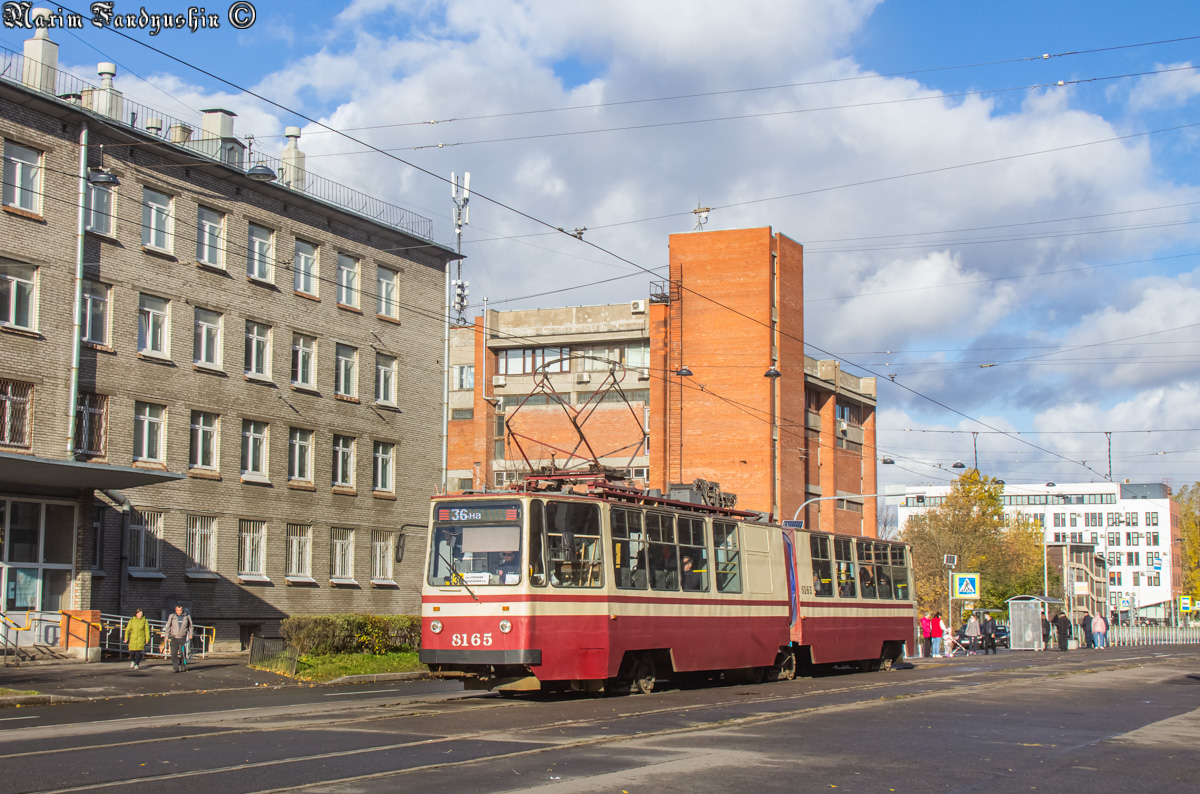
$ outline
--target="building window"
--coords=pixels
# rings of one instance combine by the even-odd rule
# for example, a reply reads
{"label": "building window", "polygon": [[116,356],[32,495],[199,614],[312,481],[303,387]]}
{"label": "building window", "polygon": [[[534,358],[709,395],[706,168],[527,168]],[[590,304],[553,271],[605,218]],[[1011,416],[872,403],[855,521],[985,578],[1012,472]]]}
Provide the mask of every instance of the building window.
{"label": "building window", "polygon": [[33,398],[33,384],[14,380],[0,379],[0,446],[27,448],[31,446],[30,434],[29,430],[31,406]]}
{"label": "building window", "polygon": [[514,375],[531,374],[537,371],[553,373],[570,372],[570,347],[545,347],[541,348],[512,349],[500,351],[497,356],[498,375]]}
{"label": "building window", "polygon": [[222,315],[217,312],[196,307],[195,312],[194,343],[194,363],[203,366],[220,367],[222,362],[221,353],[221,331]]}
{"label": "building window", "polygon": [[265,576],[264,546],[266,525],[264,521],[240,519],[239,525],[238,574],[243,577],[248,576]]}
{"label": "building window", "polygon": [[30,330],[34,330],[36,301],[36,268],[8,263],[0,262],[0,325],[8,326]]}
{"label": "building window", "polygon": [[333,435],[333,461],[332,484],[336,487],[354,487],[354,458],[355,438],[347,436]]}
{"label": "building window", "polygon": [[287,543],[285,555],[285,571],[287,577],[306,578],[311,577],[311,533],[312,529],[310,525],[288,524],[286,528],[287,534]]}
{"label": "building window", "polygon": [[188,572],[207,573],[212,571],[215,558],[214,551],[216,518],[212,516],[200,516],[188,515],[187,520],[186,551]]}
{"label": "building window", "polygon": [[94,510],[91,531],[91,567],[94,571],[103,570],[103,545],[105,510],[104,505],[97,505]]}
{"label": "building window", "polygon": [[247,321],[246,326],[244,365],[246,375],[266,378],[270,378],[270,326],[259,322]]}
{"label": "building window", "polygon": [[352,398],[357,396],[356,369],[357,350],[349,345],[337,344],[336,349],[335,394]]}
{"label": "building window", "polygon": [[352,528],[331,528],[331,579],[353,581],[353,544],[354,532]]}
{"label": "building window", "polygon": [[288,475],[290,481],[312,482],[312,445],[313,431],[308,429],[291,428],[289,432],[289,466]]}
{"label": "building window", "polygon": [[1145,517],[1146,521],[1146,526],[1158,526],[1158,512],[1147,512]]}
{"label": "building window", "polygon": [[[857,404],[840,402],[836,404],[836,419],[844,422],[851,427],[861,427],[863,419],[863,407]],[[1045,504],[1045,501],[1039,501],[1040,504]]]}
{"label": "building window", "polygon": [[89,231],[112,236],[115,216],[114,209],[114,191],[110,185],[93,184],[89,182],[87,186],[85,201],[85,228]]}
{"label": "building window", "polygon": [[217,469],[218,414],[199,411],[191,411],[191,433],[189,463],[191,468],[212,469]]}
{"label": "building window", "polygon": [[130,515],[129,534],[129,570],[157,570],[159,566],[163,513],[132,510]]}
{"label": "building window", "polygon": [[294,269],[294,287],[295,291],[313,296],[317,295],[317,274],[316,245],[296,239],[293,271]]}
{"label": "building window", "polygon": [[243,478],[252,479],[267,479],[267,460],[268,426],[267,422],[243,419],[242,434],[241,471]]}
{"label": "building window", "polygon": [[342,254],[338,254],[337,261],[337,304],[358,308],[359,304],[358,289],[358,259]]}
{"label": "building window", "polygon": [[391,583],[393,576],[393,553],[394,533],[385,531],[373,530],[371,534],[371,547],[372,581]]}
{"label": "building window", "polygon": [[1126,532],[1126,546],[1137,546],[1140,544],[1141,534],[1137,532]]}
{"label": "building window", "polygon": [[396,369],[396,361],[394,357],[381,354],[376,355],[376,369],[375,398],[376,402],[388,405],[395,405],[396,399],[395,391]]}
{"label": "building window", "polygon": [[104,457],[105,449],[108,399],[106,395],[80,391],[77,404],[75,453],[93,457]]}
{"label": "building window", "polygon": [[140,353],[155,356],[169,356],[168,342],[169,302],[165,299],[143,294],[139,298],[139,334],[138,349]]}
{"label": "building window", "polygon": [[455,390],[472,390],[474,387],[474,365],[459,365],[453,367],[452,376],[452,388]]}
{"label": "building window", "polygon": [[34,213],[40,213],[41,152],[7,141],[4,145],[3,196],[4,205],[14,207]]}
{"label": "building window", "polygon": [[81,299],[81,314],[82,328],[81,339],[86,342],[98,345],[108,345],[108,287],[95,282],[85,281],[82,288]]}
{"label": "building window", "polygon": [[373,490],[383,492],[394,492],[394,443],[375,442],[373,457]]}
{"label": "building window", "polygon": [[293,385],[309,388],[315,388],[315,364],[316,338],[299,334],[293,334],[291,381]]}
{"label": "building window", "polygon": [[473,420],[473,408],[468,408],[466,409],[451,409],[451,420]]}
{"label": "building window", "polygon": [[1159,532],[1146,532],[1146,545],[1149,546],[1155,546],[1155,547],[1159,545]]}
{"label": "building window", "polygon": [[225,217],[223,213],[202,206],[198,208],[196,261],[198,262],[222,268],[224,264],[224,246],[223,242]]}
{"label": "building window", "polygon": [[161,463],[165,461],[165,406],[135,401],[134,443],[133,456],[134,461],[143,461]]}
{"label": "building window", "polygon": [[270,282],[272,278],[273,243],[273,230],[251,223],[249,224],[248,241],[247,276],[251,278]]}
{"label": "building window", "polygon": [[380,266],[377,271],[377,314],[394,319],[398,317],[398,305],[396,297],[398,274],[394,271]]}
{"label": "building window", "polygon": [[172,197],[149,188],[143,188],[142,241],[144,246],[164,251],[170,251],[172,246],[173,223],[172,214]]}

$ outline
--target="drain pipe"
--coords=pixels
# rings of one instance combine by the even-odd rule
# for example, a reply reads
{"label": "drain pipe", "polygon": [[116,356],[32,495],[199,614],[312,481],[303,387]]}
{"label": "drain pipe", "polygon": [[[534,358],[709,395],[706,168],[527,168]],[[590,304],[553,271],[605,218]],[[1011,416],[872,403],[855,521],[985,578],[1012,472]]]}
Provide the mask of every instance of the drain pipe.
{"label": "drain pipe", "polygon": [[81,347],[82,307],[81,307],[84,266],[86,226],[86,206],[88,143],[88,126],[85,120],[81,125],[78,197],[78,221],[74,287],[72,351],[67,416],[67,441],[66,456],[68,460],[74,460],[76,444],[76,413],[77,409]]}
{"label": "drain pipe", "polygon": [[122,525],[120,541],[120,554],[118,574],[117,612],[121,615],[125,615],[123,598],[128,565],[128,556],[127,541],[131,520],[132,505],[121,490],[104,490],[100,492],[117,505],[122,515]]}

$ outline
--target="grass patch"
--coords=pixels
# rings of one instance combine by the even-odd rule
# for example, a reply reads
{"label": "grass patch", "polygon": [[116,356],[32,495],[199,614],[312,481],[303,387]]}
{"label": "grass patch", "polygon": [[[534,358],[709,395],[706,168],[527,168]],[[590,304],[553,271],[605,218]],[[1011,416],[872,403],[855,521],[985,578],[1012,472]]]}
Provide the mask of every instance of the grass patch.
{"label": "grass patch", "polygon": [[297,667],[296,677],[301,680],[320,682],[331,680],[346,675],[365,675],[382,673],[426,671],[427,667],[418,661],[418,653],[414,651],[379,654],[353,653],[346,654],[308,655],[300,656]]}
{"label": "grass patch", "polygon": [[8,688],[0,687],[0,697],[28,695],[37,695],[41,693],[33,690],[17,690]]}

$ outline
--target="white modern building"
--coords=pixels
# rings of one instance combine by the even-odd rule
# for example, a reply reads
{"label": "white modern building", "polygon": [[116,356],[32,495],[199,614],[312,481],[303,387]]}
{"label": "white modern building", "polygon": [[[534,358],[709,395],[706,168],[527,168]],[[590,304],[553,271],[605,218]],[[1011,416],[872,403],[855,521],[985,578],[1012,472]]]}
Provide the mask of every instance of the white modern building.
{"label": "white modern building", "polygon": [[[1130,483],[1118,483],[1004,484],[1003,502],[1006,519],[1011,522],[1028,522],[1044,529],[1045,544],[1090,544],[1108,565],[1110,611],[1121,612],[1121,619],[1169,619],[1182,591],[1179,507],[1171,498],[1171,487],[1162,483]],[[899,507],[899,524],[902,529],[910,517],[942,504],[950,491],[950,485],[908,486],[905,499]]]}

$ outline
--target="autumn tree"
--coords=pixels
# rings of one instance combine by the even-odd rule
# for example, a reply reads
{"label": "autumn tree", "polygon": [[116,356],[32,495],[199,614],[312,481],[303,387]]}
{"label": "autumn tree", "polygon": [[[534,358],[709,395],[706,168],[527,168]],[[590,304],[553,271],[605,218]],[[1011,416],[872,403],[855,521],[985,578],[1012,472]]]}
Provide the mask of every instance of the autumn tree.
{"label": "autumn tree", "polygon": [[1191,596],[1194,602],[1200,600],[1200,482],[1189,486],[1185,485],[1172,497],[1180,506],[1180,525],[1181,547],[1180,551],[1182,568],[1182,594]]}

